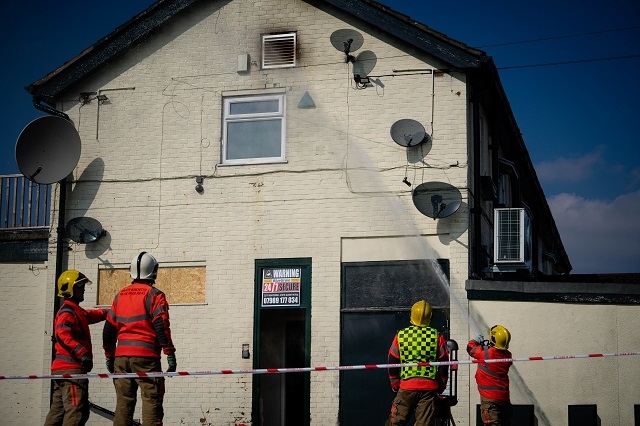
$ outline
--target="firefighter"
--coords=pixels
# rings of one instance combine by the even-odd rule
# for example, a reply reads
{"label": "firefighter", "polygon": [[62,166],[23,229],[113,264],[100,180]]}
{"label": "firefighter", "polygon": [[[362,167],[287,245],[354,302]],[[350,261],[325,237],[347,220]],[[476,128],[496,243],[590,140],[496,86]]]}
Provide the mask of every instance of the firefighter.
{"label": "firefighter", "polygon": [[[169,313],[169,306],[164,293],[153,286],[157,277],[158,261],[148,252],[142,252],[132,259],[130,267],[131,284],[121,290],[116,296],[104,326],[103,335],[103,346],[107,360],[107,369],[111,373],[161,372],[161,350],[167,356],[168,372],[175,372],[177,367],[175,351],[171,336]],[[136,404],[138,387],[140,388],[142,403],[142,421],[144,426],[163,425],[163,399],[165,392],[165,377],[141,377],[139,378],[113,378],[117,399],[113,426],[124,426],[132,424]]]}
{"label": "firefighter", "polygon": [[[511,360],[506,362],[479,363],[475,376],[481,401],[481,416],[484,425],[503,426],[511,426],[512,408],[510,401],[509,381],[508,372],[512,364]],[[474,340],[469,341],[466,349],[469,355],[476,360],[501,359],[511,359],[513,354],[508,350],[511,337],[510,333],[503,325],[495,325],[489,329],[489,338],[487,342],[481,334]]]}
{"label": "firefighter", "polygon": [[[83,274],[76,270],[65,270],[57,280],[57,296],[63,297],[63,302],[54,318],[54,358],[51,365],[51,373],[55,375],[70,374],[82,374],[89,373],[93,367],[93,359],[91,338],[89,325],[105,320],[109,309],[84,309],[79,305],[84,300],[85,286],[91,284],[90,280]],[[85,425],[90,415],[90,408],[88,398],[88,379],[57,379],[52,381],[53,391],[50,409],[45,421],[44,426],[75,425]]]}
{"label": "firefighter", "polygon": [[[411,367],[389,367],[388,374],[392,390],[397,393],[393,401],[389,417],[385,426],[401,426],[406,424],[413,412],[416,419],[415,426],[431,426],[435,424],[436,416],[436,403],[439,395],[445,390],[448,376],[448,366],[413,366]],[[415,303],[411,309],[410,320],[411,325],[398,331],[393,340],[388,353],[388,364],[409,364],[422,362],[449,361],[449,354],[445,338],[435,328],[429,327],[432,315],[432,308],[424,299]]]}

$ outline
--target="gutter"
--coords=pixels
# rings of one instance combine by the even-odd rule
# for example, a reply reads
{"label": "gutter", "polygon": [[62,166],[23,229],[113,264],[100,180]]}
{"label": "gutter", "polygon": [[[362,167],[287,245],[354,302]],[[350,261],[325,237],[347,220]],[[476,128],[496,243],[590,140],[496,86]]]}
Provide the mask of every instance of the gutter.
{"label": "gutter", "polygon": [[51,107],[51,106],[43,104],[41,99],[34,97],[33,98],[33,104],[35,108],[51,115],[61,117],[69,121],[71,121],[69,116],[66,114]]}

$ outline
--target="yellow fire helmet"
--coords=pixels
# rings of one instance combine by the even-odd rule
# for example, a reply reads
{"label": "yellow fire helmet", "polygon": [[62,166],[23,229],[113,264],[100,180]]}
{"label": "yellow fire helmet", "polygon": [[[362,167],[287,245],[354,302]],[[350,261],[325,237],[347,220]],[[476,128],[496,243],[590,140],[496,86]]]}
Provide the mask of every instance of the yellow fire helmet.
{"label": "yellow fire helmet", "polygon": [[432,309],[430,305],[424,299],[415,303],[411,309],[411,313],[410,320],[411,324],[422,327],[429,326],[431,320],[432,314]]}
{"label": "yellow fire helmet", "polygon": [[505,327],[501,325],[495,325],[489,330],[490,336],[490,341],[495,347],[499,349],[506,350],[509,348],[509,344],[511,339],[511,335],[509,331]]}
{"label": "yellow fire helmet", "polygon": [[91,281],[83,274],[76,270],[67,270],[62,273],[58,279],[57,283],[58,295],[60,297],[73,297],[73,286],[83,286],[86,284],[91,284]]}

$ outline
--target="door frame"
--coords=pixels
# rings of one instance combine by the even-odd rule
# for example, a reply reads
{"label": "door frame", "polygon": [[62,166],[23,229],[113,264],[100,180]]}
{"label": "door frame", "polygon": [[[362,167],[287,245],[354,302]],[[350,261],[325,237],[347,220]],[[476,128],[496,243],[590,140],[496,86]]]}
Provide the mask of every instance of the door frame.
{"label": "door frame", "polygon": [[[304,366],[310,368],[311,328],[311,305],[312,263],[312,258],[276,258],[272,259],[256,259],[254,273],[254,301],[253,356],[253,369],[260,369],[260,351],[261,309],[287,309],[287,307],[262,307],[262,273],[265,268],[280,268],[285,269],[295,267],[301,267],[300,305],[291,308],[304,310],[304,318],[305,326],[304,335],[305,343]],[[306,414],[302,426],[308,426],[310,422],[310,372],[302,373],[265,373],[269,374],[305,374],[304,387],[305,398],[303,410]],[[260,412],[259,406],[260,391],[258,381],[252,379],[252,423],[258,425]],[[280,366],[269,366],[275,368]]]}

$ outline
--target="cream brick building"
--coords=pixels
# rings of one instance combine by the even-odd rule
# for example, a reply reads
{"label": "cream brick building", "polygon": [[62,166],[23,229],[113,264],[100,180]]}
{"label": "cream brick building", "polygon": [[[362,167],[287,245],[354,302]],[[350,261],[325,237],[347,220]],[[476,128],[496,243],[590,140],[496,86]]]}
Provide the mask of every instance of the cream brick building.
{"label": "cream brick building", "polygon": [[[512,330],[514,357],[638,351],[637,286],[618,286],[611,292],[590,284],[567,284],[571,267],[490,57],[372,1],[233,0],[227,1],[161,0],[28,88],[40,109],[73,124],[81,139],[81,156],[68,177],[54,184],[51,224],[82,217],[94,218],[107,232],[95,242],[82,243],[51,225],[50,254],[33,280],[26,263],[2,264],[20,285],[3,301],[2,322],[18,317],[26,335],[2,331],[2,342],[15,342],[16,352],[1,354],[3,375],[48,372],[51,357],[50,326],[55,307],[52,285],[62,269],[80,269],[94,281],[82,306],[110,305],[116,290],[126,284],[129,261],[141,251],[151,252],[161,264],[158,286],[167,293],[179,371],[247,370],[264,368],[383,364],[395,330],[407,324],[410,304],[423,297],[436,309],[433,325],[460,345],[458,358],[466,361],[465,341],[498,322]],[[393,397],[384,368],[375,370],[272,374],[216,374],[168,379],[165,406],[166,425],[336,425],[383,424]],[[596,405],[602,425],[632,424],[634,404],[640,404],[638,357],[627,357],[516,363],[512,369],[512,403],[532,408],[537,424],[566,425],[568,405]],[[50,387],[47,381],[0,381],[0,415],[19,424],[40,424],[48,411]],[[494,208],[513,208],[524,227],[522,259],[501,262],[494,254]],[[451,411],[457,425],[475,425],[478,397],[473,376],[476,366],[459,366],[456,405]],[[108,410],[115,408],[115,394],[111,380],[91,379],[91,403]],[[94,373],[105,373],[101,345],[102,323],[91,327],[96,357]],[[421,193],[446,197],[423,213],[425,198]],[[271,282],[291,284],[288,292],[271,293]],[[109,424],[108,415],[93,413],[89,424]],[[28,289],[30,305],[14,313]],[[66,199],[62,219],[57,208],[62,194]],[[576,287],[574,299],[560,297]],[[421,134],[418,144],[402,141]]]}

